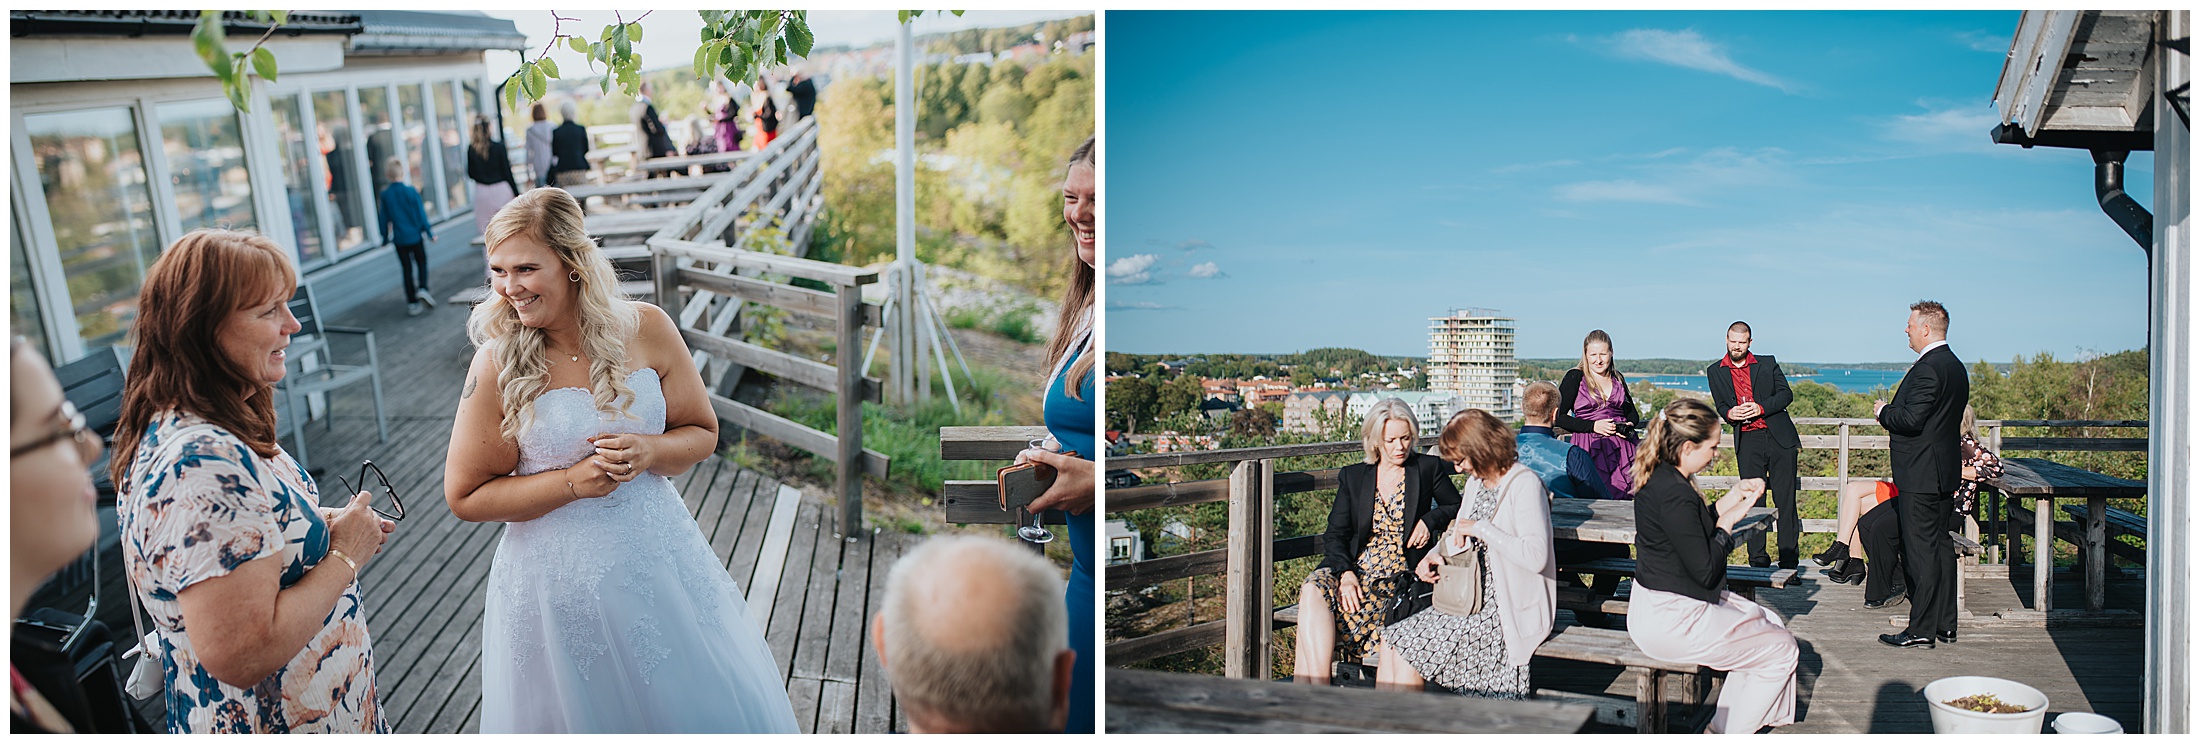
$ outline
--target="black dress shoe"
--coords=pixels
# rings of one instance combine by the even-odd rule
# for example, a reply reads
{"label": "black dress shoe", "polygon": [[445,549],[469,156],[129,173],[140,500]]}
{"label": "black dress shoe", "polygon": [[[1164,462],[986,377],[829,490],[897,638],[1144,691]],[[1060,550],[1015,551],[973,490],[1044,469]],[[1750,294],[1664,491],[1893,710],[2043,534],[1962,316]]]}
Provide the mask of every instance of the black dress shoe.
{"label": "black dress shoe", "polygon": [[1847,584],[1860,584],[1865,580],[1867,567],[1865,560],[1854,558],[1843,558],[1833,562],[1824,574],[1827,579],[1836,583]]}
{"label": "black dress shoe", "polygon": [[1877,600],[1867,599],[1864,603],[1864,607],[1868,609],[1877,610],[1900,605],[1907,599],[1907,589],[1898,589],[1888,596]]}
{"label": "black dress shoe", "polygon": [[1897,634],[1885,634],[1878,636],[1879,641],[1884,644],[1899,648],[1935,648],[1935,639],[1913,635],[1905,631]]}
{"label": "black dress shoe", "polygon": [[1811,557],[1822,566],[1831,566],[1836,562],[1851,557],[1848,547],[1844,542],[1835,542],[1826,550],[1815,554]]}
{"label": "black dress shoe", "polygon": [[1771,566],[1771,560],[1769,556],[1755,556],[1748,558],[1748,563],[1751,567],[1758,568],[1766,568]]}
{"label": "black dress shoe", "polygon": [[1957,635],[1955,631],[1949,631],[1944,633],[1936,632],[1935,639],[1938,643],[1953,644],[1957,642]]}
{"label": "black dress shoe", "polygon": [[1784,558],[1777,563],[1781,569],[1794,570],[1799,567],[1799,560],[1794,558]]}

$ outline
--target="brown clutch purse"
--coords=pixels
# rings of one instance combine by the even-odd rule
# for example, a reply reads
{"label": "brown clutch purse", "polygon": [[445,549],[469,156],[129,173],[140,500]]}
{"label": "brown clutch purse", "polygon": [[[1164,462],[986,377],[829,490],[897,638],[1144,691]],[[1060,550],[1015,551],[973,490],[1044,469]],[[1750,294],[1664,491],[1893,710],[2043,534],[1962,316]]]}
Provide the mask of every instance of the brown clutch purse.
{"label": "brown clutch purse", "polygon": [[[997,472],[999,506],[1005,512],[1023,508],[1048,490],[1054,482],[1058,473],[1054,467],[1035,461],[1000,468]],[[1068,456],[1076,457],[1076,452],[1063,452]]]}

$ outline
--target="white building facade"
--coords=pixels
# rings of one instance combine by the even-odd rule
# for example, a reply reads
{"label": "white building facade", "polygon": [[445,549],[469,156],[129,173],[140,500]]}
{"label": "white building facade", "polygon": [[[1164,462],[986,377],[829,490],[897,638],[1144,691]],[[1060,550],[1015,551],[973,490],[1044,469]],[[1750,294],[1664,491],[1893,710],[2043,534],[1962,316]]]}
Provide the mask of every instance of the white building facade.
{"label": "white building facade", "polygon": [[1396,398],[1405,402],[1414,413],[1419,436],[1435,436],[1452,415],[1471,406],[1464,398],[1451,393],[1439,391],[1380,391],[1355,393],[1345,403],[1346,412],[1355,427],[1363,423],[1369,410],[1384,398]]}
{"label": "white building facade", "polygon": [[[437,228],[463,220],[471,233],[472,189],[465,162],[471,120],[478,113],[499,120],[484,49],[520,49],[526,40],[510,22],[471,12],[381,11],[299,11],[265,43],[278,61],[278,79],[253,83],[248,112],[238,111],[192,48],[189,33],[198,11],[11,11],[11,326],[59,364],[126,341],[145,271],[166,247],[185,233],[201,227],[249,228],[272,238],[292,255],[304,282],[314,285],[324,314],[339,313],[399,285],[394,249],[381,233],[374,195],[387,183],[378,162],[397,157]],[[267,28],[231,11],[227,35],[233,52],[247,49]],[[461,239],[430,248],[429,263],[439,264],[467,247]]]}
{"label": "white building facade", "polygon": [[1484,409],[1506,422],[1518,421],[1520,414],[1514,384],[1517,379],[1514,319],[1499,316],[1495,310],[1472,308],[1453,311],[1450,315],[1430,319],[1430,350],[1426,371],[1429,390],[1451,393],[1464,399],[1467,407]]}

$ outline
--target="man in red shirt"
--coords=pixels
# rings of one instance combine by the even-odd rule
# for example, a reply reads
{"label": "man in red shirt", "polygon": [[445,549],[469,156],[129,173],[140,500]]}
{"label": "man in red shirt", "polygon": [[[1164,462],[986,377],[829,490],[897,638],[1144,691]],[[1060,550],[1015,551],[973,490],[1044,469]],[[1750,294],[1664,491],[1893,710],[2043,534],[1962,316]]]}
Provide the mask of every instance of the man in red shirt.
{"label": "man in red shirt", "polygon": [[[1727,354],[1704,370],[1717,412],[1735,429],[1734,448],[1741,478],[1764,478],[1768,486],[1765,496],[1778,503],[1779,566],[1792,569],[1798,566],[1801,525],[1796,503],[1799,481],[1797,470],[1799,435],[1786,409],[1793,399],[1789,385],[1773,357],[1751,354],[1752,333],[1747,322],[1735,321],[1726,333]],[[1748,543],[1750,565],[1763,568],[1773,563],[1766,552],[1764,532],[1754,532]]]}

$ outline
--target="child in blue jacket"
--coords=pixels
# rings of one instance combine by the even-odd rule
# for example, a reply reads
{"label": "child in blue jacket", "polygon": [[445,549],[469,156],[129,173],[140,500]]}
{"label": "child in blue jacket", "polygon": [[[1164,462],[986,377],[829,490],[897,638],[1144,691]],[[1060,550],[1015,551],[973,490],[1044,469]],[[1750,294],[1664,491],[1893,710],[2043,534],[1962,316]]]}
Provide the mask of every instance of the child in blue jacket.
{"label": "child in blue jacket", "polygon": [[425,241],[435,239],[425,211],[422,198],[418,190],[405,182],[406,169],[399,159],[392,157],[385,162],[385,175],[389,183],[377,197],[383,233],[395,246],[403,277],[405,295],[408,305],[408,315],[416,316],[434,306],[434,299],[429,291],[425,247]]}

